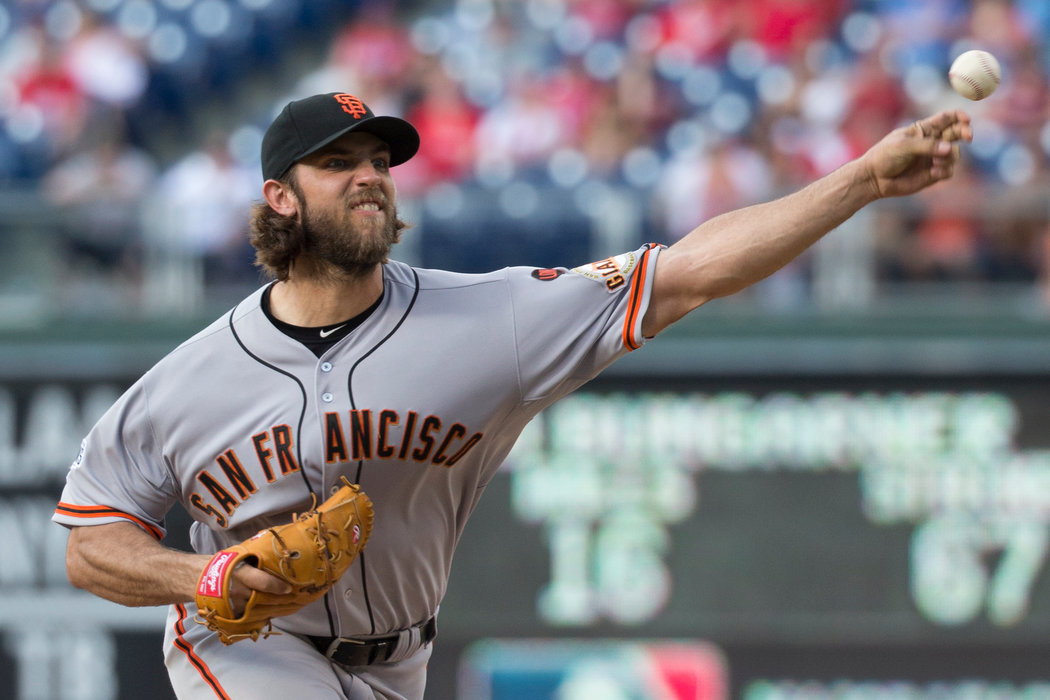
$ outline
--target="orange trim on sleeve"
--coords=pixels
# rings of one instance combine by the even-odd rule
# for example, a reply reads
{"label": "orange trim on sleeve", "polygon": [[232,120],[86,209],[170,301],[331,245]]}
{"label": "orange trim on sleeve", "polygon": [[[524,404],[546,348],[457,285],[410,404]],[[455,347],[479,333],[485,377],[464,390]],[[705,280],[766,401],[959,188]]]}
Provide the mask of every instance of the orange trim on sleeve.
{"label": "orange trim on sleeve", "polygon": [[60,502],[55,510],[56,514],[70,517],[87,519],[94,518],[115,517],[122,518],[134,523],[145,530],[158,541],[164,538],[164,533],[161,529],[125,512],[106,506],[81,506]]}
{"label": "orange trim on sleeve", "polygon": [[636,350],[642,345],[634,340],[633,329],[638,319],[645,290],[645,286],[648,273],[648,259],[651,253],[652,246],[643,253],[638,265],[638,268],[632,280],[629,305],[623,328],[623,343],[630,350]]}
{"label": "orange trim on sleeve", "polygon": [[225,700],[230,700],[230,696],[225,691],[218,680],[205,662],[195,652],[191,643],[185,639],[185,621],[188,616],[188,612],[184,604],[175,604],[178,615],[174,628],[175,635],[174,646],[185,653],[191,665],[196,668],[207,685],[212,688],[216,697]]}

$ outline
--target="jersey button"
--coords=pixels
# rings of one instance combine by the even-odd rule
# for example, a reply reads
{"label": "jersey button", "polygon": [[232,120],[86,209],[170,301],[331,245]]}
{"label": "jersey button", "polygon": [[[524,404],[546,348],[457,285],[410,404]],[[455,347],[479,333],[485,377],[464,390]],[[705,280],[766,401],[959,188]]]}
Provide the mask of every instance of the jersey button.
{"label": "jersey button", "polygon": [[323,372],[329,372],[332,370],[333,366],[331,363],[326,361],[321,364],[320,367]]}
{"label": "jersey button", "polygon": [[327,393],[322,394],[321,398],[324,402],[329,403],[333,401],[334,397],[332,393],[325,392]]}

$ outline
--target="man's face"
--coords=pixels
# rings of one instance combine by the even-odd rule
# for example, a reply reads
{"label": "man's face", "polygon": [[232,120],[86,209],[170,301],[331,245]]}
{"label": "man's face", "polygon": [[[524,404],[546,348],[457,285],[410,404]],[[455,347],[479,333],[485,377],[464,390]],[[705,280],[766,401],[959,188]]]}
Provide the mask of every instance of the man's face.
{"label": "man's face", "polygon": [[305,252],[351,276],[360,276],[386,260],[392,246],[398,239],[396,203],[396,191],[389,169],[389,152],[385,143],[373,135],[364,133],[350,133],[297,163],[292,187],[300,203],[301,222],[305,239]]}

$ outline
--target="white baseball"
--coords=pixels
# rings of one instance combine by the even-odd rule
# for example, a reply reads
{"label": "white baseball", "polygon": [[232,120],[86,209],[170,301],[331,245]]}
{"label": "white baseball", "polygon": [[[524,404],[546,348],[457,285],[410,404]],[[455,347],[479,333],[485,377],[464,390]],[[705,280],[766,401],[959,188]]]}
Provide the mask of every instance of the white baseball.
{"label": "white baseball", "polygon": [[949,71],[949,81],[954,90],[965,98],[975,101],[985,99],[995,91],[1001,81],[1001,73],[999,61],[991,53],[981,50],[969,50],[958,56],[952,64]]}

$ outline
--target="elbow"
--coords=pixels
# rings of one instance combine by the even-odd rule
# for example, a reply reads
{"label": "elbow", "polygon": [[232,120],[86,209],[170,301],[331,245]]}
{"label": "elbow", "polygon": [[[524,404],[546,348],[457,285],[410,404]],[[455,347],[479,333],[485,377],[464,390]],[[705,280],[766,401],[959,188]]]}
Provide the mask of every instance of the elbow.
{"label": "elbow", "polygon": [[70,533],[65,556],[66,575],[71,585],[75,588],[89,590],[91,585],[90,566],[79,543],[78,528],[74,528]]}
{"label": "elbow", "polygon": [[86,577],[83,571],[83,562],[82,558],[74,548],[68,546],[65,561],[67,579],[74,588],[85,589],[87,585],[86,581]]}

